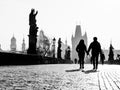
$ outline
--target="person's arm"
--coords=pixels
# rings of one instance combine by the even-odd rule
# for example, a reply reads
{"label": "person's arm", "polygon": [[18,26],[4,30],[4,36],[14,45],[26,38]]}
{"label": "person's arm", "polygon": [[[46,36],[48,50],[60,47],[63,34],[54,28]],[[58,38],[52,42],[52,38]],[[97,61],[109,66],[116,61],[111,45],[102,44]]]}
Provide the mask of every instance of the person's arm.
{"label": "person's arm", "polygon": [[86,46],[85,44],[85,52],[88,53]]}
{"label": "person's arm", "polygon": [[92,43],[91,43],[88,49],[87,53],[89,56],[89,51],[90,51],[92,47]]}

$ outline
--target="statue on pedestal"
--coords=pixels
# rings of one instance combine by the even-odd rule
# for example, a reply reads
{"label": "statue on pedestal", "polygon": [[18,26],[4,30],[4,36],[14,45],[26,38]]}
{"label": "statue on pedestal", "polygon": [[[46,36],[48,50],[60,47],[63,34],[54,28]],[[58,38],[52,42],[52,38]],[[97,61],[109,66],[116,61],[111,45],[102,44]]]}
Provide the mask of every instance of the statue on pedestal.
{"label": "statue on pedestal", "polygon": [[35,12],[35,9],[31,9],[31,11],[29,15],[29,24],[30,26],[29,33],[28,37],[29,35],[29,47],[27,51],[28,54],[36,54],[37,53],[36,50],[37,34],[38,28],[36,22],[36,16],[38,13],[38,11]]}
{"label": "statue on pedestal", "polygon": [[61,46],[61,42],[62,44],[61,39],[62,38],[59,38],[58,43],[57,56],[58,59],[62,59],[61,56],[61,51],[62,53]]}

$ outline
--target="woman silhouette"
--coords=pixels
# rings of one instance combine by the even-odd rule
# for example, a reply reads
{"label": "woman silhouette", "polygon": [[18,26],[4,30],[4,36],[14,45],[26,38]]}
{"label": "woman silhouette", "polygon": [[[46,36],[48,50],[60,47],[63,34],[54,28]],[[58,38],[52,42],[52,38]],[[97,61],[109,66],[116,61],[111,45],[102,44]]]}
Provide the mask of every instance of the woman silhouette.
{"label": "woman silhouette", "polygon": [[82,38],[76,48],[76,50],[78,54],[80,66],[80,69],[84,69],[84,63],[85,51],[87,53],[86,45],[84,44],[84,40]]}

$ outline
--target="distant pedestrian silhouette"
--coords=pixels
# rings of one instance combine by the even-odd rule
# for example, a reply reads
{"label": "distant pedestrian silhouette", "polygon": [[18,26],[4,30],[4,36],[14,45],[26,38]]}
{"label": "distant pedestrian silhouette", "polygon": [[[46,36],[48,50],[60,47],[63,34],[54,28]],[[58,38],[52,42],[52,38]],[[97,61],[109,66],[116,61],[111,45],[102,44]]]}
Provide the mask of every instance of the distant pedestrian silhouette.
{"label": "distant pedestrian silhouette", "polygon": [[103,50],[101,50],[100,58],[102,65],[104,64],[105,56]]}
{"label": "distant pedestrian silhouette", "polygon": [[77,63],[77,59],[75,57],[74,61],[76,65]]}
{"label": "distant pedestrian silhouette", "polygon": [[78,54],[80,66],[80,69],[84,69],[84,63],[85,51],[87,53],[86,45],[84,44],[84,40],[82,38],[76,48],[76,50]]}
{"label": "distant pedestrian silhouette", "polygon": [[93,69],[96,70],[97,70],[98,66],[98,57],[101,52],[101,46],[99,42],[97,41],[97,37],[94,37],[93,40],[94,40],[90,45],[88,49],[88,55],[90,50],[91,50],[92,57],[91,57],[93,64]]}

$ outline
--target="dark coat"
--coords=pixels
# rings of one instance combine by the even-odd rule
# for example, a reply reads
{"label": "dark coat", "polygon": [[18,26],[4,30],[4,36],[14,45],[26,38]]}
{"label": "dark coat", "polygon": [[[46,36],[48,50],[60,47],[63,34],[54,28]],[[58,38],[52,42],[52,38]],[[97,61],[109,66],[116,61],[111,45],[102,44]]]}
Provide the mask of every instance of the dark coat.
{"label": "dark coat", "polygon": [[90,49],[93,56],[95,55],[95,56],[100,54],[101,52],[101,46],[99,42],[97,41],[93,41],[90,45],[88,49],[88,53],[89,53]]}
{"label": "dark coat", "polygon": [[86,45],[84,44],[78,44],[76,48],[76,52],[77,51],[79,55],[84,55],[85,53],[86,51],[87,53]]}

